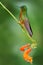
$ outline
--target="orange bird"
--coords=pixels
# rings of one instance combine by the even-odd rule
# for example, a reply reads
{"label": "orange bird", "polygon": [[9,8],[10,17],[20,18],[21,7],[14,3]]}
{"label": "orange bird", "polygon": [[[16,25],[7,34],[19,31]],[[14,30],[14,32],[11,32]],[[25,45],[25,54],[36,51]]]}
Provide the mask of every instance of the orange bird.
{"label": "orange bird", "polygon": [[32,37],[33,33],[32,30],[29,19],[28,20],[27,10],[26,6],[21,6],[20,9],[20,17],[19,15],[20,22],[19,23],[21,24],[22,28],[26,27],[25,28],[31,37]]}

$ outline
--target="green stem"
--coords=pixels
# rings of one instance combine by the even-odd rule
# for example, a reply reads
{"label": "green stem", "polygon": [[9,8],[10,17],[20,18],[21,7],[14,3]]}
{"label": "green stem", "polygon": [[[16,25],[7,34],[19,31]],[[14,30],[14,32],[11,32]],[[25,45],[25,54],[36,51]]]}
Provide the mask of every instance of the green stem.
{"label": "green stem", "polygon": [[[17,19],[6,7],[0,2],[0,5],[8,12],[17,23],[19,23],[19,21]],[[30,37],[28,33],[26,32],[28,31],[25,31],[27,35],[32,42],[37,42],[31,38],[33,37]]]}
{"label": "green stem", "polygon": [[18,20],[16,18],[5,6],[0,2],[0,5],[11,15],[14,20],[18,23]]}

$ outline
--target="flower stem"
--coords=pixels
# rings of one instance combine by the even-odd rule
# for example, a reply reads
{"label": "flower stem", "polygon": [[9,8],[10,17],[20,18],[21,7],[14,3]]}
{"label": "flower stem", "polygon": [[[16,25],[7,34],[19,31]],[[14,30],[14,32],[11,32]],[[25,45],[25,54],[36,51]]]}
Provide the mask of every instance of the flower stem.
{"label": "flower stem", "polygon": [[18,23],[18,20],[16,18],[5,6],[0,2],[0,5],[11,15],[14,20]]}

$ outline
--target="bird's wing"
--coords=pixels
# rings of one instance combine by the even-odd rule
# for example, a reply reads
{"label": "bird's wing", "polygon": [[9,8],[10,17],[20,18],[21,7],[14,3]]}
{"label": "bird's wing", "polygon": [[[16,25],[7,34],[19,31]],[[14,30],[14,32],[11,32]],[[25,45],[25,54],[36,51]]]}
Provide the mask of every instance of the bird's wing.
{"label": "bird's wing", "polygon": [[25,19],[24,21],[24,25],[30,36],[32,37],[33,34],[32,29],[30,23],[29,21],[28,23],[28,19]]}

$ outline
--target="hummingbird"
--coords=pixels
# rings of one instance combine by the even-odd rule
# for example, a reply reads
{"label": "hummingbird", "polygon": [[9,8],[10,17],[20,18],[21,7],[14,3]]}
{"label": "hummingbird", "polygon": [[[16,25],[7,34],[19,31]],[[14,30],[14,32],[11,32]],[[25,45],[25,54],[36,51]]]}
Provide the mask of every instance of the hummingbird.
{"label": "hummingbird", "polygon": [[20,21],[19,23],[21,24],[22,28],[25,27],[25,28],[31,37],[32,37],[33,33],[30,23],[30,22],[27,15],[27,10],[26,6],[21,6],[20,9],[20,13],[19,17]]}

